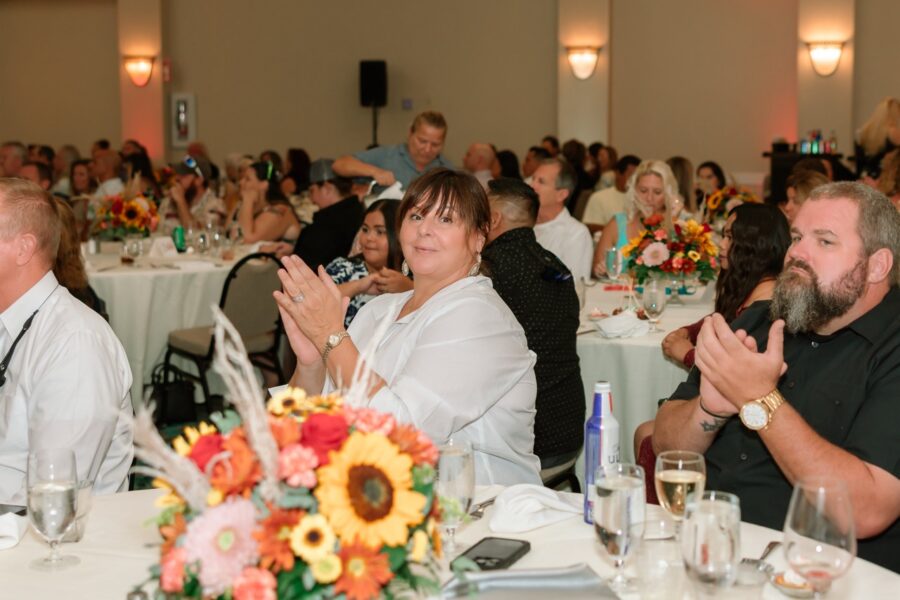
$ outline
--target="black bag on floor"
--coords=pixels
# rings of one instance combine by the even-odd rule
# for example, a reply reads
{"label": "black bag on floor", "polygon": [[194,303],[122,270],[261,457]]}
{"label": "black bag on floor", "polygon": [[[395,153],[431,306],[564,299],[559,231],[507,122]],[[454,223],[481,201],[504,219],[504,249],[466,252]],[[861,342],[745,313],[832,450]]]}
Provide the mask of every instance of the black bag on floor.
{"label": "black bag on floor", "polygon": [[181,369],[169,364],[167,379],[165,364],[161,363],[154,368],[151,379],[151,391],[147,400],[155,405],[154,420],[157,426],[177,423],[196,422],[198,419],[195,401],[195,384]]}

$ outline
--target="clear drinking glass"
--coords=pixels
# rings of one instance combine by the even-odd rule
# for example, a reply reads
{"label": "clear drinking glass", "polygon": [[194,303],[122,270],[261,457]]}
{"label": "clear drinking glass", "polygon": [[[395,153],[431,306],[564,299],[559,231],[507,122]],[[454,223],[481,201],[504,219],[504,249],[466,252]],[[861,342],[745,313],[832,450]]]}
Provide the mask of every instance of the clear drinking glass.
{"label": "clear drinking glass", "polygon": [[69,529],[62,539],[63,543],[74,542],[79,542],[83,537],[88,515],[92,504],[92,491],[94,480],[79,480],[77,487],[77,493],[76,502],[77,506],[75,522]]}
{"label": "clear drinking glass", "polygon": [[614,562],[616,569],[614,577],[609,580],[608,585],[616,593],[635,591],[634,580],[627,577],[624,572],[625,560],[635,547],[639,547],[644,525],[645,501],[644,471],[641,466],[629,464],[612,464],[599,467],[596,471],[594,484],[595,496],[592,513],[595,531],[604,550]]}
{"label": "clear drinking glass", "polygon": [[440,454],[437,472],[437,491],[442,513],[442,526],[445,532],[444,549],[447,557],[451,558],[455,551],[455,532],[467,514],[473,499],[475,484],[475,471],[472,445],[468,441],[451,439],[448,443],[439,447]]}
{"label": "clear drinking glass", "polygon": [[28,518],[34,528],[50,545],[51,550],[48,557],[34,560],[30,566],[34,569],[46,571],[56,570],[79,564],[80,560],[73,556],[60,556],[58,549],[59,542],[74,523],[76,516],[77,476],[74,453],[70,450],[36,450],[28,454],[27,485]]}
{"label": "clear drinking glass", "polygon": [[706,471],[705,461],[703,455],[695,452],[674,450],[662,452],[657,456],[654,474],[656,493],[662,507],[674,519],[679,522],[683,519],[687,498],[692,493],[702,493],[705,487]]}
{"label": "clear drinking glass", "polygon": [[623,257],[619,248],[612,247],[606,250],[605,263],[608,277],[615,281],[620,277],[623,271]]}
{"label": "clear drinking glass", "polygon": [[643,291],[642,300],[643,307],[651,325],[650,332],[662,332],[658,325],[661,316],[665,308],[667,299],[665,285],[657,279],[651,279],[645,283]]}
{"label": "clear drinking glass", "polygon": [[855,557],[857,549],[853,512],[846,483],[836,478],[818,477],[798,481],[794,488],[784,527],[784,552],[788,564],[812,586],[816,597],[820,597],[828,591],[833,580],[846,572]]}
{"label": "clear drinking glass", "polygon": [[682,600],[684,595],[684,567],[680,546],[677,540],[676,522],[664,513],[658,512],[654,518],[648,517],[645,521],[642,539],[637,554],[638,589],[642,600]]}
{"label": "clear drinking glass", "polygon": [[716,491],[705,491],[701,493],[690,495],[687,500],[681,537],[682,554],[688,576],[698,597],[707,597],[733,585],[736,579],[741,558],[740,531],[740,505],[737,495]]}

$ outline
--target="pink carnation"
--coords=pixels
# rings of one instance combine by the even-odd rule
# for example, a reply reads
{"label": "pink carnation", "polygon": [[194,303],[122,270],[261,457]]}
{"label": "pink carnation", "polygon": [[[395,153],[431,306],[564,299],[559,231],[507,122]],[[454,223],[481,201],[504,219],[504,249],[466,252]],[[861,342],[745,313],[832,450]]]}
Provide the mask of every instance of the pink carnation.
{"label": "pink carnation", "polygon": [[180,547],[175,547],[167,554],[163,558],[161,562],[161,575],[160,579],[162,590],[168,593],[177,593],[182,591],[184,580],[184,571],[186,556],[186,552],[184,548]]}
{"label": "pink carnation", "polygon": [[240,576],[235,580],[233,590],[233,596],[234,600],[277,600],[276,591],[277,580],[271,572],[263,569],[249,567],[244,569]]}
{"label": "pink carnation", "polygon": [[396,422],[393,416],[387,413],[383,413],[370,408],[353,408],[347,407],[345,410],[345,417],[349,425],[364,433],[378,433],[387,436],[393,431],[396,426]]}
{"label": "pink carnation", "polygon": [[188,563],[199,563],[199,580],[203,588],[204,596],[218,596],[226,591],[246,566],[256,564],[258,557],[258,545],[252,534],[256,524],[255,506],[249,500],[232,498],[189,521],[184,546]]}
{"label": "pink carnation", "polygon": [[666,239],[667,235],[667,234],[666,230],[662,229],[658,229],[653,232],[653,234],[654,238],[659,241],[662,241]]}
{"label": "pink carnation", "polygon": [[660,242],[654,242],[646,247],[642,254],[643,261],[648,267],[652,267],[660,265],[670,258],[670,253],[666,245]]}
{"label": "pink carnation", "polygon": [[318,466],[319,462],[316,454],[313,450],[297,443],[286,446],[279,454],[278,463],[278,476],[286,481],[289,486],[312,488],[316,485],[317,481],[314,469]]}

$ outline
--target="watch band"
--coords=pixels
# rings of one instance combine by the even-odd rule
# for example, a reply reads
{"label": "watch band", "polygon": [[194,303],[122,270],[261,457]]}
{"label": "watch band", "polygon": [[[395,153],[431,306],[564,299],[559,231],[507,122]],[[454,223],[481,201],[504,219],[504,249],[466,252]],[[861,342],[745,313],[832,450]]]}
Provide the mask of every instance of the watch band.
{"label": "watch band", "polygon": [[763,403],[768,408],[771,422],[771,417],[775,412],[785,401],[779,390],[776,388],[756,401]]}
{"label": "watch band", "polygon": [[327,340],[322,352],[322,359],[323,363],[326,362],[327,358],[331,351],[341,343],[344,339],[350,337],[346,330],[330,335]]}

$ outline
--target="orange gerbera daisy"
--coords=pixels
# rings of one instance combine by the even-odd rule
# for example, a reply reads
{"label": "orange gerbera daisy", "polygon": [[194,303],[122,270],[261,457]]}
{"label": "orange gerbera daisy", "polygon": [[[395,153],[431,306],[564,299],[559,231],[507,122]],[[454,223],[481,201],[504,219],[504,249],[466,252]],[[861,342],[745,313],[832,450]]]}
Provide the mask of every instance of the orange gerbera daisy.
{"label": "orange gerbera daisy", "polygon": [[247,496],[261,477],[261,468],[253,450],[248,445],[245,432],[240,428],[235,428],[222,443],[222,449],[231,454],[228,458],[214,464],[210,478],[210,484],[226,496],[246,493]]}
{"label": "orange gerbera daisy", "polygon": [[398,424],[390,433],[388,437],[399,449],[403,453],[409,454],[415,464],[423,464],[436,465],[438,458],[438,450],[429,438],[424,433],[412,426],[407,424]]}
{"label": "orange gerbera daisy", "polygon": [[258,542],[260,557],[261,555],[260,567],[271,571],[276,574],[282,570],[289,571],[294,568],[295,557],[290,545],[291,532],[305,513],[298,509],[281,509],[269,505],[270,515],[259,523],[263,527],[254,531],[253,536]]}
{"label": "orange gerbera daisy", "polygon": [[269,425],[273,436],[279,450],[296,443],[300,441],[300,423],[292,417],[287,417],[281,418],[269,415]]}
{"label": "orange gerbera daisy", "polygon": [[182,512],[175,512],[171,523],[158,528],[164,541],[160,548],[161,556],[166,556],[174,546],[178,537],[182,535],[186,530],[186,522]]}
{"label": "orange gerbera daisy", "polygon": [[344,592],[349,600],[365,600],[378,597],[382,587],[390,581],[394,576],[389,567],[389,561],[387,555],[370,548],[357,540],[352,544],[343,546],[339,553],[342,564],[342,573],[335,585],[335,594]]}

